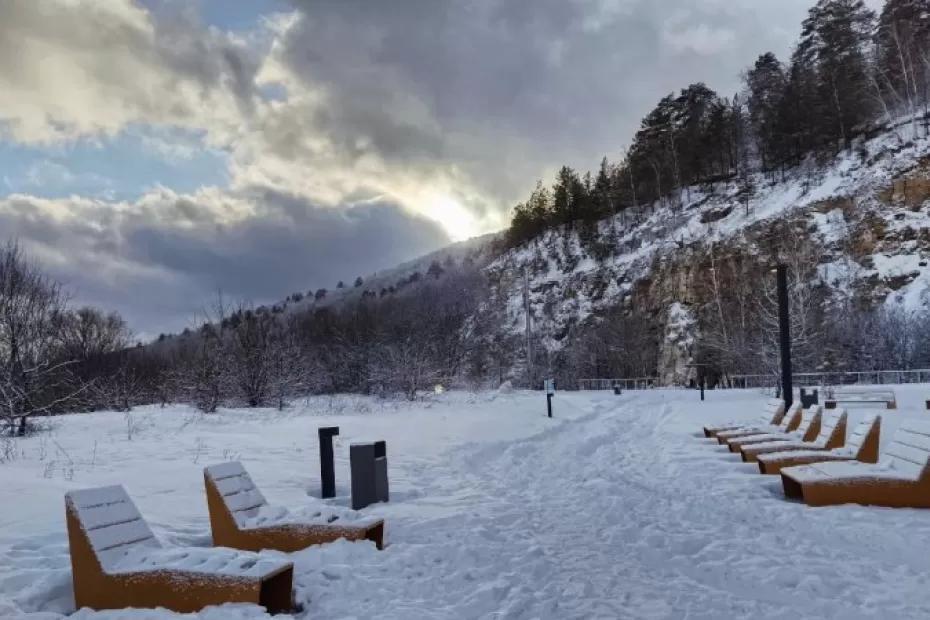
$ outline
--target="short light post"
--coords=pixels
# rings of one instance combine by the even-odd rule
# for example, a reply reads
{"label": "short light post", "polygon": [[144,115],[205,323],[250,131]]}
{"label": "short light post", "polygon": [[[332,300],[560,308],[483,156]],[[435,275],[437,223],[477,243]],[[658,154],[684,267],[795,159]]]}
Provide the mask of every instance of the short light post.
{"label": "short light post", "polygon": [[688,364],[687,367],[696,369],[698,386],[700,393],[700,400],[705,402],[706,371],[705,371],[707,364],[701,363],[695,363],[691,364]]}
{"label": "short light post", "polygon": [[325,499],[335,497],[335,481],[334,462],[333,437],[339,434],[339,427],[319,427],[318,431],[320,458],[321,482],[321,497]]}
{"label": "short light post", "polygon": [[545,382],[545,388],[547,400],[547,407],[548,417],[551,418],[553,417],[552,406],[552,398],[554,394],[555,390],[554,379],[546,379]]}
{"label": "short light post", "polygon": [[780,346],[783,397],[786,411],[793,403],[792,367],[791,358],[789,302],[787,280],[787,265],[780,264],[775,268],[777,283],[779,318]]}

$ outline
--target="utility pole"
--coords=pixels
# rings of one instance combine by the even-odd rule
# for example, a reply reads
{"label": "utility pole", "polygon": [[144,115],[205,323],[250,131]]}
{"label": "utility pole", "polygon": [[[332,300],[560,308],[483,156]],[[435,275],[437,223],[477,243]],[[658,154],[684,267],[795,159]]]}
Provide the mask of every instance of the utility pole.
{"label": "utility pole", "polygon": [[530,309],[529,282],[527,269],[523,267],[523,287],[524,307],[526,320],[525,325],[525,341],[528,378],[530,383],[530,387],[534,388],[535,374],[533,366],[532,343],[532,327]]}
{"label": "utility pole", "polygon": [[793,404],[792,370],[791,357],[789,302],[787,284],[787,265],[779,264],[776,269],[777,279],[780,337],[782,384],[783,397],[786,410]]}

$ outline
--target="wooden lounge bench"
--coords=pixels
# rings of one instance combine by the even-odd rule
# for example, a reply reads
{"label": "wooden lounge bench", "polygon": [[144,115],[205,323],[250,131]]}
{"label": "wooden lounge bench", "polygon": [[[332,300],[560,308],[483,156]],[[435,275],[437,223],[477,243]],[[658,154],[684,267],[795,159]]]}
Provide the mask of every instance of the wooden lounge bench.
{"label": "wooden lounge bench", "polygon": [[[360,518],[352,522],[349,515],[338,515],[334,509],[325,506],[303,513],[293,513],[282,507],[270,507],[240,462],[229,462],[204,468],[204,476],[208,508],[214,545],[255,551],[269,549],[291,552],[340,539],[373,541],[379,549],[383,549],[384,520]],[[349,511],[353,517],[359,514]]]}
{"label": "wooden lounge bench", "polygon": [[[771,399],[768,402],[757,424],[749,426],[763,427],[776,426],[781,423],[785,413],[784,401],[780,399]],[[721,425],[703,428],[705,437],[710,438],[716,437],[718,433],[726,431],[731,431],[748,426],[744,423],[738,422],[732,422]]]}
{"label": "wooden lounge bench", "polygon": [[727,444],[730,451],[736,453],[740,453],[743,447],[763,443],[799,441],[811,441],[816,438],[820,431],[822,410],[821,406],[814,406],[806,410],[802,410],[800,424],[792,431],[785,432],[781,431],[736,437],[728,440]]}
{"label": "wooden lounge bench", "polygon": [[802,420],[802,408],[800,403],[796,402],[790,407],[777,425],[746,426],[731,430],[718,432],[716,436],[718,443],[722,445],[726,445],[732,440],[741,437],[766,433],[775,433],[779,432],[784,433],[796,430]]}
{"label": "wooden lounge bench", "polygon": [[847,413],[843,410],[833,410],[822,413],[819,435],[812,441],[787,441],[783,440],[746,445],[741,448],[741,454],[743,462],[756,462],[758,457],[763,454],[776,453],[781,453],[789,451],[825,451],[844,446],[847,423]]}
{"label": "wooden lounge bench", "polygon": [[259,604],[272,613],[293,611],[292,585],[293,567],[290,562],[229,549],[195,548],[163,548],[157,540],[122,485],[68,492],[65,496],[66,518],[72,568],[75,605],[78,609],[85,607],[98,610],[132,607],[143,608],[163,607],[181,613],[195,612],[207,606],[234,602]]}
{"label": "wooden lounge bench", "polygon": [[853,429],[844,447],[839,447],[828,451],[814,450],[808,450],[779,453],[761,454],[756,457],[762,474],[771,475],[779,474],[783,468],[820,462],[843,461],[849,461],[856,460],[868,463],[874,463],[878,461],[881,420],[880,416],[869,415]]}
{"label": "wooden lounge bench", "polygon": [[896,397],[894,391],[890,390],[881,390],[859,389],[853,390],[845,389],[843,390],[836,390],[825,399],[824,405],[826,409],[835,409],[840,403],[847,404],[883,404],[889,410],[897,409]]}
{"label": "wooden lounge bench", "polygon": [[834,463],[827,462],[786,468],[781,472],[786,497],[799,499],[812,506],[821,506],[851,503],[892,507],[930,508],[930,422],[921,420],[903,420],[890,443],[882,452],[878,464],[867,464],[854,461]]}

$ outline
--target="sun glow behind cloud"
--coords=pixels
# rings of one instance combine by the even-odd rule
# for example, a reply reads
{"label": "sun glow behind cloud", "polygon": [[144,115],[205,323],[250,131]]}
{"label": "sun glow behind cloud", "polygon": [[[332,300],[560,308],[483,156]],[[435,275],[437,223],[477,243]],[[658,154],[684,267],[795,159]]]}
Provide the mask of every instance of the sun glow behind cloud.
{"label": "sun glow behind cloud", "polygon": [[434,194],[424,205],[423,213],[438,222],[453,240],[460,241],[473,237],[483,232],[476,217],[457,200],[451,196],[439,194]]}

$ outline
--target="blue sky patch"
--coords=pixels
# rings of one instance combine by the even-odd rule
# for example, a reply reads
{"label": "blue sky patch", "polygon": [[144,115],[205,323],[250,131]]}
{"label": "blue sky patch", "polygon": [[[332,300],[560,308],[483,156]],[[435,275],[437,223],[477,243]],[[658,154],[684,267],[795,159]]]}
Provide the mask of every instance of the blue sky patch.
{"label": "blue sky patch", "polygon": [[145,126],[131,126],[113,138],[83,139],[70,144],[47,147],[28,146],[0,140],[0,194],[23,193],[49,198],[58,198],[76,194],[111,200],[133,200],[153,186],[161,185],[182,193],[192,191],[202,186],[224,186],[228,184],[228,153],[205,147],[199,133],[177,129],[157,129]]}

